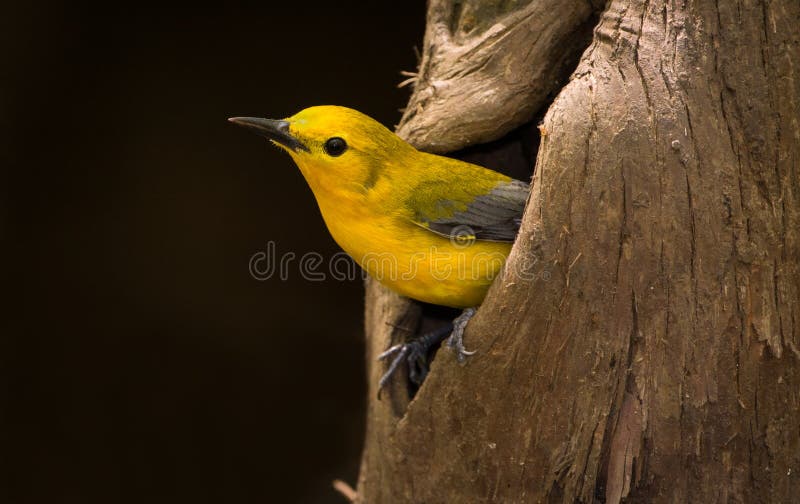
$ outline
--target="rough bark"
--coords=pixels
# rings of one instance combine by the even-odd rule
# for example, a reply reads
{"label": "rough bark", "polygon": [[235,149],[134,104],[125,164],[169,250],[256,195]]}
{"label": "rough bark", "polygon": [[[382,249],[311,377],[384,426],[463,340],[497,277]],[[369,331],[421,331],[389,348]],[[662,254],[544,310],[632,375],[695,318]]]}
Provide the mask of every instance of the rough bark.
{"label": "rough bark", "polygon": [[591,33],[593,13],[599,7],[588,0],[463,0],[429,0],[424,48],[412,96],[398,127],[398,133],[419,148],[431,152],[451,152],[469,145],[494,140],[525,123],[544,105],[547,98],[573,69],[575,60],[587,45]]}
{"label": "rough bark", "polygon": [[[732,2],[651,0],[643,3],[612,0],[603,14],[589,49],[545,116],[531,196],[520,233],[505,269],[466,332],[466,342],[478,352],[462,367],[445,351],[435,359],[430,375],[410,404],[397,388],[378,400],[375,388],[382,366],[374,364],[374,355],[413,323],[416,307],[370,283],[366,300],[371,392],[367,436],[358,490],[361,502],[717,502],[791,502],[800,491],[800,113],[800,4],[794,0]],[[483,141],[484,128],[476,126],[474,141]]]}

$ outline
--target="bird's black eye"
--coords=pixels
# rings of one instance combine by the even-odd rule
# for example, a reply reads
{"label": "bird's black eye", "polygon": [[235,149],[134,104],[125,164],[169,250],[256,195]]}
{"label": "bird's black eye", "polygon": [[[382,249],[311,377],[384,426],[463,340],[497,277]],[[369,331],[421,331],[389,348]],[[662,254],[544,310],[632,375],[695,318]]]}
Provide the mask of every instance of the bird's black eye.
{"label": "bird's black eye", "polygon": [[325,142],[324,147],[326,153],[332,157],[336,157],[344,153],[347,148],[347,144],[345,140],[339,137],[332,137]]}

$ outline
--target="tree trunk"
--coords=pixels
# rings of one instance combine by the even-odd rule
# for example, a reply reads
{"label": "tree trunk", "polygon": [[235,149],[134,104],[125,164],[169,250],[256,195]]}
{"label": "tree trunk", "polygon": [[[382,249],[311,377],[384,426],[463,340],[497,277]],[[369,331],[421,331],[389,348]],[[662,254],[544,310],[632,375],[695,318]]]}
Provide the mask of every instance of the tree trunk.
{"label": "tree trunk", "polygon": [[[377,381],[384,369],[374,356],[415,327],[421,308],[369,281],[366,310],[370,394],[367,435],[358,487],[360,502],[661,502],[790,502],[800,493],[800,8],[797,0],[730,2],[653,0],[634,2],[612,0],[605,8],[589,48],[545,115],[532,189],[521,230],[504,270],[466,331],[466,346],[478,352],[461,367],[447,350],[439,352],[426,381],[412,400],[400,384],[377,397]],[[575,48],[593,11],[588,2],[512,2],[468,37],[458,33],[477,2],[431,1],[420,76],[399,132],[423,149],[450,150],[497,138],[533,117],[557,84],[557,76],[532,71],[534,65],[566,65],[553,46]],[[510,43],[488,49],[491,63],[469,67],[491,31]],[[428,90],[444,84],[436,75],[444,61],[470,70],[452,72],[443,95]],[[519,72],[527,72],[529,95],[519,104]],[[477,83],[490,102],[471,106]],[[476,46],[455,60],[446,58],[473,41]],[[524,27],[525,36],[502,35]],[[524,110],[515,115],[496,103]]]}

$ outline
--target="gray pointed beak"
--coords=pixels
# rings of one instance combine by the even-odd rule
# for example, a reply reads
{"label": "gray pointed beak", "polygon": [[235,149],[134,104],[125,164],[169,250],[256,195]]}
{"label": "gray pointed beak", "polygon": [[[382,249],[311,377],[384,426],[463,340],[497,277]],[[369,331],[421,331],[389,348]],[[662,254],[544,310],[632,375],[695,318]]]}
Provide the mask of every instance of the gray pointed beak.
{"label": "gray pointed beak", "polygon": [[308,152],[309,148],[292,135],[289,130],[289,122],[282,120],[278,120],[250,117],[234,117],[228,119],[228,121],[247,128],[254,132],[294,151],[302,150]]}

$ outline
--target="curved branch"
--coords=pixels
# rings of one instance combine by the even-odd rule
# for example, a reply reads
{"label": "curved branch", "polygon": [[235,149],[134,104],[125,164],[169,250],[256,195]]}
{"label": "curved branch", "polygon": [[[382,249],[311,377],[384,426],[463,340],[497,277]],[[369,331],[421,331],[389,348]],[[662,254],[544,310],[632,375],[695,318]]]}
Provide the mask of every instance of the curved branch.
{"label": "curved branch", "polygon": [[594,22],[593,15],[603,4],[593,5],[585,0],[544,0],[527,2],[500,2],[431,0],[429,7],[423,54],[413,93],[398,128],[398,133],[420,149],[440,153],[451,152],[473,144],[495,140],[532,119],[553,92],[557,91],[572,70],[577,56],[587,45]]}

